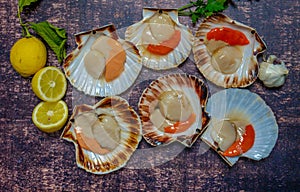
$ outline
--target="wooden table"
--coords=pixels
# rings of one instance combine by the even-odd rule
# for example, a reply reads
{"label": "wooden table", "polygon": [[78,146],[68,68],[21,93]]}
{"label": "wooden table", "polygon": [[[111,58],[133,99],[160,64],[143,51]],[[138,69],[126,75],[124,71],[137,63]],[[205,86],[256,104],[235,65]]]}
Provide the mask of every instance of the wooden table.
{"label": "wooden table", "polygon": [[[238,163],[230,168],[213,150],[209,149],[198,139],[190,149],[183,149],[171,159],[161,164],[158,160],[168,158],[163,156],[152,153],[144,158],[157,163],[150,167],[138,167],[134,169],[126,167],[106,175],[96,175],[88,173],[76,166],[74,148],[72,144],[60,139],[61,131],[51,134],[42,133],[32,124],[31,115],[33,109],[40,101],[33,93],[30,86],[31,78],[23,78],[14,71],[9,60],[10,49],[15,41],[21,37],[21,30],[17,16],[17,1],[8,1],[0,0],[1,27],[0,46],[1,73],[0,80],[1,103],[0,112],[0,191],[121,191],[135,191],[139,190],[156,191],[298,191],[300,180],[299,157],[300,97],[299,85],[300,81],[299,68],[300,42],[299,38],[300,18],[300,1],[294,0],[236,1],[237,8],[230,7],[224,13],[233,18],[256,29],[268,46],[266,55],[275,54],[286,63],[290,71],[284,86],[274,89],[269,89],[263,86],[261,82],[257,81],[247,89],[260,95],[272,109],[278,122],[279,132],[277,143],[269,157],[258,162],[246,159],[240,159]],[[57,0],[55,1],[42,1],[36,4],[33,10],[23,15],[24,20],[37,22],[47,20],[55,25],[66,29],[68,35],[67,52],[71,52],[76,47],[74,37],[76,33],[112,23],[118,28],[120,33],[124,32],[126,28],[141,19],[143,7],[154,7],[169,8],[180,7],[190,1],[184,0],[125,0],[119,1],[97,0],[81,0],[69,1]],[[92,104],[102,99],[85,96],[69,84],[67,93],[64,99],[68,105],[70,114],[74,105],[84,103]],[[135,109],[140,95],[142,91],[150,81],[152,73],[148,73],[148,79],[140,79],[129,92],[123,95]],[[203,78],[190,59],[177,69]],[[48,65],[61,67],[52,51],[48,49]],[[199,23],[194,27],[188,18],[180,18],[181,22],[188,25],[194,33]],[[143,151],[152,148],[142,139],[138,150]],[[148,71],[144,67],[144,76]]]}

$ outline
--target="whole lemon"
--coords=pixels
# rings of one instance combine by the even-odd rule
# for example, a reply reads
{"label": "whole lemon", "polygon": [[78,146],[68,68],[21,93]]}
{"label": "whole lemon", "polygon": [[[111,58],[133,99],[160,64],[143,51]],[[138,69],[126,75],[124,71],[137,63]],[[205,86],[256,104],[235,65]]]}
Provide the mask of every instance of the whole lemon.
{"label": "whole lemon", "polygon": [[37,38],[33,36],[29,37],[25,37],[20,39],[15,43],[11,49],[10,56],[10,61],[13,67],[20,75],[24,77],[28,77],[34,74],[38,71],[45,66],[47,58],[47,51],[45,46],[43,42]]}

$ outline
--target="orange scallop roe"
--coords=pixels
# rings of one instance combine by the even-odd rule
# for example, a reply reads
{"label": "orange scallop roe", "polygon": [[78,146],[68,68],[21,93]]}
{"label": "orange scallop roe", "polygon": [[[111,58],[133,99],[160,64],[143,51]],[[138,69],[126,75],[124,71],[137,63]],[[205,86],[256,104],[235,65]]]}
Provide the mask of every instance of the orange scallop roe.
{"label": "orange scallop roe", "polygon": [[126,59],[126,53],[122,46],[117,42],[113,39],[109,38],[111,39],[108,39],[107,43],[111,48],[110,53],[109,51],[109,56],[106,60],[106,67],[104,76],[106,81],[109,82],[119,77],[124,70],[124,66]]}
{"label": "orange scallop roe", "polygon": [[217,41],[220,40],[225,42],[232,46],[237,45],[245,45],[249,44],[249,41],[245,35],[245,34],[237,30],[232,29],[227,27],[223,27],[219,28],[214,28],[209,31],[206,36],[208,40],[212,40],[213,39]]}
{"label": "orange scallop roe", "polygon": [[169,53],[175,49],[178,45],[181,39],[181,31],[179,30],[175,30],[175,31],[171,38],[165,41],[164,41],[158,45],[155,45],[151,44],[147,46],[147,50],[152,53],[154,54],[161,55],[165,55]]}

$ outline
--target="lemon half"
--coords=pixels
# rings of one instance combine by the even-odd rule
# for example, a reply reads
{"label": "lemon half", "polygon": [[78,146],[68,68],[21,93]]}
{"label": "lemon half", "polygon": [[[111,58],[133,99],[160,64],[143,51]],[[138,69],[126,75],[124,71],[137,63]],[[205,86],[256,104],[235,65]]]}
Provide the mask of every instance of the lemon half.
{"label": "lemon half", "polygon": [[32,87],[33,91],[41,100],[49,102],[54,102],[58,101],[64,97],[67,87],[67,82],[65,76],[62,71],[58,68],[53,66],[49,66],[41,69],[35,74],[32,80]]}
{"label": "lemon half", "polygon": [[35,125],[42,131],[44,132],[51,133],[59,130],[63,127],[66,122],[68,118],[68,108],[65,102],[61,100],[57,102],[40,102],[34,109],[32,113],[32,120]]}
{"label": "lemon half", "polygon": [[35,37],[31,36],[32,37],[27,37],[19,39],[13,46],[11,49],[10,54],[10,61],[13,67],[18,73],[24,77],[28,77],[34,74],[43,67],[45,66],[47,58],[47,51],[45,46],[42,41]]}

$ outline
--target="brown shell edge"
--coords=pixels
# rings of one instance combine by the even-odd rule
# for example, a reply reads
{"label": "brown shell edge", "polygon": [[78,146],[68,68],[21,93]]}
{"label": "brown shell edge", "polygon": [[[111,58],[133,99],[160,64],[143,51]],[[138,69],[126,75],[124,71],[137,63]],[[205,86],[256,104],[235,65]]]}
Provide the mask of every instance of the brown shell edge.
{"label": "brown shell edge", "polygon": [[[67,126],[66,127],[62,135],[62,138],[73,143],[75,147],[76,158],[77,166],[91,173],[98,174],[106,174],[124,167],[129,159],[128,154],[132,154],[137,147],[141,139],[141,122],[138,115],[125,99],[117,96],[110,96],[112,97],[107,97],[96,103],[93,107],[85,104],[79,106],[75,106],[74,111]],[[116,109],[121,111],[122,115],[128,117],[129,113],[131,114],[136,121],[134,122],[128,118],[124,120],[134,125],[139,125],[139,130],[133,127],[130,127],[130,130],[133,134],[127,139],[129,144],[125,148],[127,150],[121,153],[118,153],[117,158],[112,159],[111,162],[102,162],[96,161],[101,164],[96,164],[91,160],[87,157],[84,156],[89,155],[84,151],[88,151],[79,146],[75,137],[74,136],[70,137],[70,132],[72,136],[72,134],[70,130],[73,125],[71,120],[77,115],[84,111],[93,110],[100,107],[105,108],[115,107]]]}
{"label": "brown shell edge", "polygon": [[[203,35],[200,29],[203,28],[208,28],[207,22],[211,22],[214,23],[218,21],[229,23],[243,27],[250,30],[255,36],[256,41],[259,42],[260,46],[256,49],[254,50],[253,55],[257,57],[257,55],[266,51],[267,47],[265,43],[258,34],[256,30],[253,28],[236,21],[225,15],[221,13],[216,13],[209,17],[205,18],[198,28],[195,35],[195,41],[198,36],[203,36]],[[255,82],[258,77],[259,63],[256,61],[255,69],[249,69],[248,72],[251,77],[247,79],[243,79],[238,82],[239,81],[237,76],[234,76],[233,82],[230,84],[228,84],[231,77],[227,76],[225,78],[223,83],[221,84],[213,82],[215,84],[222,87],[227,88],[237,88],[239,87],[244,88],[249,86]],[[205,55],[202,50],[198,50],[193,56],[198,59],[194,59],[199,61],[196,65],[200,72],[204,75],[206,79],[208,79],[206,74],[205,74],[200,71],[201,65],[201,63],[207,63],[207,61],[208,57],[205,57]],[[202,46],[204,42],[204,39],[198,39],[198,43],[199,41]],[[255,74],[253,76],[252,71],[253,70]]]}
{"label": "brown shell edge", "polygon": [[[143,136],[146,141],[151,145],[153,146],[157,146],[162,144],[166,145],[171,143],[175,141],[177,141],[188,147],[191,147],[192,145],[203,132],[205,131],[210,120],[210,117],[205,108],[208,98],[208,88],[204,83],[204,82],[196,77],[196,76],[184,74],[173,74],[166,76],[160,78],[167,78],[171,76],[180,77],[184,76],[193,80],[192,84],[195,88],[199,88],[202,90],[197,91],[200,100],[201,101],[202,115],[202,124],[201,129],[197,128],[196,133],[188,136],[180,136],[175,139],[167,134],[158,134],[154,131],[152,131],[144,133],[144,129],[149,128],[147,129],[151,129],[151,125],[142,123],[143,127]],[[144,99],[143,96],[148,90],[151,86],[159,82],[159,78],[150,83],[150,85],[143,92],[139,102],[139,111],[142,122],[149,122],[149,117],[144,117],[141,113],[142,107],[140,103],[142,103]]]}
{"label": "brown shell edge", "polygon": [[[177,140],[188,147],[191,147],[193,143],[197,140],[197,138],[203,134],[205,130],[206,130],[211,118],[209,114],[206,110],[206,104],[208,100],[208,96],[209,94],[208,87],[204,84],[205,83],[198,78],[198,82],[197,80],[197,77],[193,76],[190,75],[191,78],[195,78],[195,82],[197,82],[198,84],[199,80],[200,80],[201,83],[202,84],[198,86],[201,88],[201,95],[198,95],[200,99],[202,111],[202,124],[201,129],[197,128],[196,131],[198,132],[194,134],[190,137],[182,137],[177,138]],[[181,140],[182,139],[184,140]]]}

